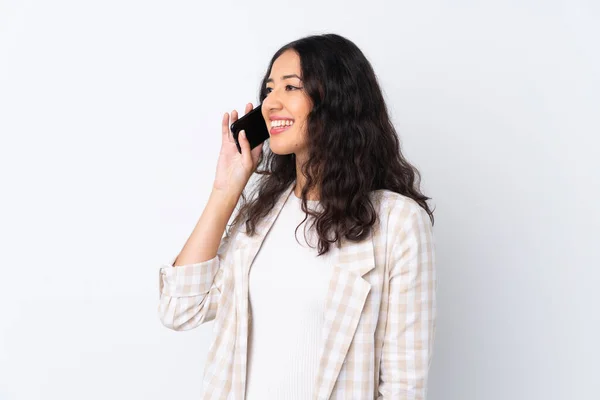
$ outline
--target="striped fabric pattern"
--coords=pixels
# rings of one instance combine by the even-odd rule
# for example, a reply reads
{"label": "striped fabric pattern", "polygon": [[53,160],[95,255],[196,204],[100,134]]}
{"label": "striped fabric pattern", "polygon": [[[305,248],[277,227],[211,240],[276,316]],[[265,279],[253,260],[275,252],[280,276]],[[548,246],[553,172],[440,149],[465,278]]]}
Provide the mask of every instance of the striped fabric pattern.
{"label": "striped fabric pattern", "polygon": [[[323,345],[321,349],[313,399],[385,399],[418,400],[426,398],[428,373],[432,357],[435,331],[437,283],[435,265],[435,244],[429,215],[412,199],[389,191],[373,191],[372,200],[380,217],[371,237],[358,243],[344,241],[335,259],[324,310]],[[260,224],[254,237],[246,235],[243,225],[231,235],[223,238],[216,257],[205,262],[180,266],[162,265],[159,271],[159,318],[165,326],[174,330],[188,330],[214,319],[214,338],[206,361],[201,399],[245,399],[245,391],[249,316],[248,309],[248,272],[263,240],[293,189],[293,183],[280,198],[269,214]]]}

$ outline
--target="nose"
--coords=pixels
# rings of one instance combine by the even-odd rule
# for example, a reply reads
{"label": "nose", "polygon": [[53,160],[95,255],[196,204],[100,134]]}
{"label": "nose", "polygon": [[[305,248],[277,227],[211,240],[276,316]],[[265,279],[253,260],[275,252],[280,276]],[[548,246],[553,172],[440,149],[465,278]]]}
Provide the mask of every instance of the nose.
{"label": "nose", "polygon": [[276,90],[272,90],[266,97],[263,101],[263,111],[267,114],[271,111],[277,111],[282,109],[283,105],[279,96],[279,92]]}

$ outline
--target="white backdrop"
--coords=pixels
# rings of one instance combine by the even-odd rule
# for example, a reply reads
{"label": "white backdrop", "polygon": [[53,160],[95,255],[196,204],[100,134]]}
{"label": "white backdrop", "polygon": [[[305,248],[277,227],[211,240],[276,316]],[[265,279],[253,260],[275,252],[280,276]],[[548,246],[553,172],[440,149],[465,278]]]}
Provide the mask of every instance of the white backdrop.
{"label": "white backdrop", "polygon": [[377,72],[408,158],[422,171],[424,193],[434,198],[439,286],[439,315],[429,393],[431,400],[598,399],[599,320],[600,214],[597,207],[600,191],[599,132],[600,7],[593,1],[384,1],[352,2],[300,1],[292,3],[258,1],[129,1],[1,0],[0,5],[0,227],[1,242],[0,308],[0,399],[191,399],[199,397],[201,377],[212,333],[212,323],[182,334],[162,327],[157,317],[158,267],[178,253],[197,220],[209,195],[218,152],[221,114],[257,100],[258,84],[272,54],[283,44],[307,34],[333,32],[349,37],[365,52]]}

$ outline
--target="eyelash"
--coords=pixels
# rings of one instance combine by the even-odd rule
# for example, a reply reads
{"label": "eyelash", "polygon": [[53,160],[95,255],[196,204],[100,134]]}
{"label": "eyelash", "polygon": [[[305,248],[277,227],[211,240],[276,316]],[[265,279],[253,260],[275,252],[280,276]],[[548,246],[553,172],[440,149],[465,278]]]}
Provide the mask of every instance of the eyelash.
{"label": "eyelash", "polygon": [[[300,87],[296,87],[292,85],[286,85],[286,89],[290,88],[294,88],[292,89],[297,90],[301,89]],[[265,88],[266,93],[269,94],[270,92],[273,88],[267,88],[269,87]]]}

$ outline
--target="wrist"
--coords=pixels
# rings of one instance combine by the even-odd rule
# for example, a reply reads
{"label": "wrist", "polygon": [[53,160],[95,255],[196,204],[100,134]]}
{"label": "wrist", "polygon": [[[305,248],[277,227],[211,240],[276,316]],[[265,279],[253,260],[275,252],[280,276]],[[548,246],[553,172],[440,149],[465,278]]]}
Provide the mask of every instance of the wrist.
{"label": "wrist", "polygon": [[234,209],[241,196],[241,192],[233,191],[229,191],[222,189],[220,189],[213,187],[211,194],[210,193],[210,198],[215,200],[217,203],[222,204],[230,208]]}

